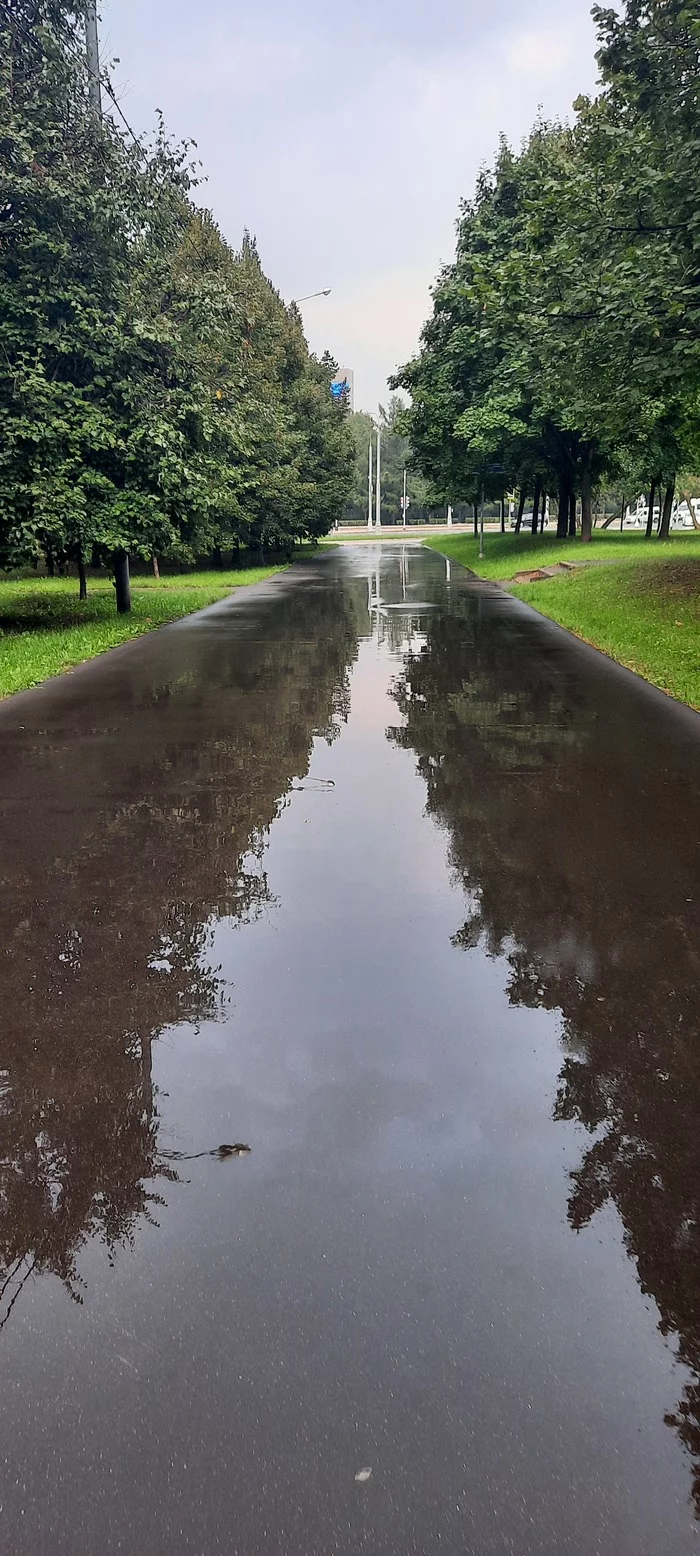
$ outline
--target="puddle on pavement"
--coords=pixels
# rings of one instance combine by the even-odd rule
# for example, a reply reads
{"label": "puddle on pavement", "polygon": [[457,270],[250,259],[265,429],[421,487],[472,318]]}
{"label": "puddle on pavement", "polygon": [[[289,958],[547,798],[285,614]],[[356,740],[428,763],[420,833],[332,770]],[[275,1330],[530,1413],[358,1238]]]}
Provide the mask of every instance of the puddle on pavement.
{"label": "puddle on pavement", "polygon": [[2,1433],[0,1540],[14,1556],[210,1556],[307,1556],[452,1551],[548,1556],[678,1556],[696,1549],[700,1490],[700,1054],[697,1031],[700,725],[508,600],[418,546],[348,547],[1,708],[0,1318]]}

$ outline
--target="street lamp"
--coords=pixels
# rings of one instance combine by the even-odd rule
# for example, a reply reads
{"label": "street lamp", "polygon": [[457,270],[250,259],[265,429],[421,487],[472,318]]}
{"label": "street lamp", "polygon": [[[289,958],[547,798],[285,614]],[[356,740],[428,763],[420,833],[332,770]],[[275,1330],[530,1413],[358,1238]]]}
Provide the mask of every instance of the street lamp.
{"label": "street lamp", "polygon": [[321,296],[326,297],[331,294],[331,288],[328,288],[306,295],[299,299],[292,299],[292,303],[297,305],[308,300]]}

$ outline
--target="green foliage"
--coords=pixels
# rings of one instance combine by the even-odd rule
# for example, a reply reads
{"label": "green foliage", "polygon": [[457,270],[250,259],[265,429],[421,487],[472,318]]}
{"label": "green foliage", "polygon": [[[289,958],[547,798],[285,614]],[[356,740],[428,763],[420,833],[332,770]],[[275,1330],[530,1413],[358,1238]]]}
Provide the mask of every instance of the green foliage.
{"label": "green foliage", "polygon": [[517,156],[503,140],[493,171],[481,174],[474,199],[461,208],[455,261],[438,276],[418,356],[401,370],[394,383],[410,391],[413,402],[405,420],[422,471],[446,499],[475,499],[482,488],[493,497],[510,487],[558,492],[565,536],[573,493],[581,496],[583,534],[590,537],[593,487],[603,480],[629,491],[670,487],[683,467],[695,467],[700,439],[700,270],[698,266],[700,190],[700,22],[682,0],[628,0],[623,15],[597,9],[602,87],[595,100],[579,99],[574,127],[538,122]]}
{"label": "green foliage", "polygon": [[4,0],[0,7],[0,153],[5,180],[0,225],[0,563],[108,560],[117,549],[144,557],[155,554],[188,560],[229,546],[284,547],[327,532],[343,508],[353,453],[344,410],[329,395],[335,363],[309,354],[296,308],[287,308],[263,272],[254,242],[246,236],[237,255],[224,240],[211,216],[192,205],[194,178],[187,147],[171,145],[161,126],[151,147],[128,141],[107,113],[100,122],[88,103],[81,6],[66,0]]}

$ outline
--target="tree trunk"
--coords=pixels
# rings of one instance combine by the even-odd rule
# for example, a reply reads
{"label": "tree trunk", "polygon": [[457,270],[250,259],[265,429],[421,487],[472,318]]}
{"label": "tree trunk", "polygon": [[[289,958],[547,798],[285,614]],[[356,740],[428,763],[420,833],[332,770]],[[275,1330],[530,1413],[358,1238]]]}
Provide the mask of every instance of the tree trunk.
{"label": "tree trunk", "polygon": [[124,549],[120,548],[113,553],[113,565],[116,594],[117,613],[124,614],[131,611],[131,595],[129,569],[129,555]]}
{"label": "tree trunk", "polygon": [[648,513],[645,536],[647,539],[651,538],[653,529],[654,510],[657,484],[656,479],[652,479],[648,501]]}
{"label": "tree trunk", "polygon": [[153,573],[155,579],[158,580],[160,579],[160,572],[158,559],[155,552],[152,557],[152,561]]}
{"label": "tree trunk", "polygon": [[667,485],[664,497],[663,509],[661,515],[659,530],[659,539],[669,538],[670,526],[675,488],[675,477]]}
{"label": "tree trunk", "polygon": [[531,533],[536,537],[538,530],[539,508],[540,504],[541,486],[541,482],[536,481],[533,502],[531,526]]}
{"label": "tree trunk", "polygon": [[700,523],[697,519],[693,502],[690,492],[685,494],[680,490],[679,495],[681,499],[687,502],[688,507],[693,526],[696,531],[700,530]]}
{"label": "tree trunk", "polygon": [[81,551],[78,556],[79,592],[79,597],[81,601],[87,601],[87,582],[85,562]]}
{"label": "tree trunk", "polygon": [[591,466],[591,453],[589,448],[585,453],[583,458],[582,481],[581,526],[581,541],[590,542],[592,538],[592,489]]}
{"label": "tree trunk", "polygon": [[547,493],[543,489],[541,499],[541,507],[539,529],[540,536],[543,534],[546,517],[547,497]]}
{"label": "tree trunk", "polygon": [[520,491],[519,498],[518,510],[515,528],[515,533],[519,534],[521,530],[522,522],[526,499],[526,491],[523,486]]}
{"label": "tree trunk", "polygon": [[577,501],[575,491],[571,489],[569,495],[569,505],[568,534],[569,538],[576,538],[577,528]]}
{"label": "tree trunk", "polygon": [[505,498],[502,497],[500,501],[500,530],[501,534],[505,534]]}
{"label": "tree trunk", "polygon": [[474,502],[473,509],[473,517],[474,535],[478,537],[478,504]]}
{"label": "tree trunk", "polygon": [[47,572],[49,577],[53,578],[55,575],[55,564],[53,552],[51,548],[47,546],[46,551]]}
{"label": "tree trunk", "polygon": [[569,506],[569,485],[566,477],[562,476],[560,480],[558,500],[557,538],[566,538],[568,530]]}
{"label": "tree trunk", "polygon": [[221,547],[217,545],[213,549],[213,559],[214,567],[218,570],[223,570],[223,559]]}

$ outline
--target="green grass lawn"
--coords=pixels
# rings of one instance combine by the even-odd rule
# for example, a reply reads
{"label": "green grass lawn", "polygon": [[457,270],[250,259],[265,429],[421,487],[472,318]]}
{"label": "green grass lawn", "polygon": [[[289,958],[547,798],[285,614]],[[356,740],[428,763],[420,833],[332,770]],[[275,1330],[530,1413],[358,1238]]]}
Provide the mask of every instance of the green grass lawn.
{"label": "green grass lawn", "polygon": [[511,579],[517,571],[553,565],[560,561],[598,561],[647,564],[663,559],[700,558],[700,531],[674,533],[668,541],[660,542],[655,538],[647,541],[642,532],[611,532],[597,530],[588,546],[579,539],[558,541],[552,530],[534,538],[531,533],[486,534],[484,540],[485,560],[478,561],[479,542],[473,535],[439,536],[425,540],[424,544],[461,563],[483,577],[498,580]]}
{"label": "green grass lawn", "polygon": [[625,563],[514,587],[512,592],[582,638],[682,701],[700,710],[700,560],[690,559],[635,565]]}
{"label": "green grass lawn", "polygon": [[700,710],[700,534],[675,534],[668,542],[648,541],[639,533],[597,534],[589,547],[578,541],[557,542],[553,536],[487,536],[485,562],[478,561],[478,543],[471,537],[441,537],[428,545],[488,578],[506,580],[524,569],[551,565],[557,561],[599,561],[605,564],[543,580],[510,585],[512,592],[549,617],[677,698]]}
{"label": "green grass lawn", "polygon": [[107,578],[89,579],[87,602],[79,602],[77,578],[0,580],[0,697],[29,688],[110,648],[220,600],[239,587],[254,584],[283,570],[278,566],[232,571],[213,571],[152,578],[132,578],[132,612],[124,617],[116,614],[114,588]]}

